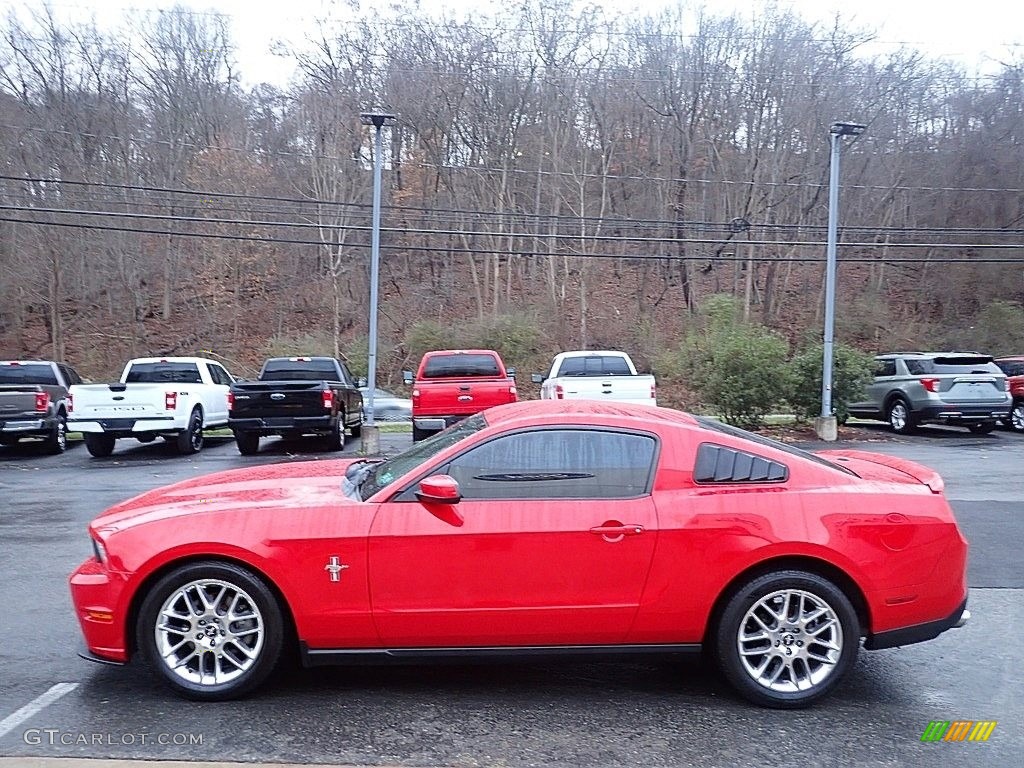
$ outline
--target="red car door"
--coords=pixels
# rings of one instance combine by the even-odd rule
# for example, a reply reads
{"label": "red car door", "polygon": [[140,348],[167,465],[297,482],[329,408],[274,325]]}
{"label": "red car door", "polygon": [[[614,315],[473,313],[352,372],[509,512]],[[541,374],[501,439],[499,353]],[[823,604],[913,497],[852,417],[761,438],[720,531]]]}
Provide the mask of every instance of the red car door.
{"label": "red car door", "polygon": [[380,506],[370,529],[369,560],[372,611],[378,630],[387,647],[445,647],[606,644],[622,642],[635,616],[653,556],[657,534],[657,515],[650,494],[658,448],[654,436],[626,432],[555,428],[508,433],[478,445],[426,473],[450,475],[458,481],[463,498],[456,504],[420,503],[415,484]]}

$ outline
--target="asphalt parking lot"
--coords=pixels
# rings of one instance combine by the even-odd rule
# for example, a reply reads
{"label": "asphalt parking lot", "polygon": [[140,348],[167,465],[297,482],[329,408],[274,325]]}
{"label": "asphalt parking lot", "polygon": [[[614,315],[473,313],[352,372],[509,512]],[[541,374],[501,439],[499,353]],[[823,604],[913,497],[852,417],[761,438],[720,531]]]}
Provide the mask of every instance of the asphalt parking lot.
{"label": "asphalt parking lot", "polygon": [[[807,711],[781,712],[754,708],[735,697],[719,678],[696,661],[321,669],[289,669],[256,697],[236,702],[200,705],[173,697],[144,667],[110,668],[77,659],[80,638],[66,586],[67,574],[90,553],[85,524],[106,506],[150,488],[211,471],[276,461],[316,460],[338,456],[268,439],[258,457],[240,457],[230,439],[214,439],[195,457],[178,457],[164,444],[139,445],[125,441],[109,459],[93,460],[79,443],[57,458],[32,449],[0,449],[0,596],[4,609],[0,630],[0,757],[113,757],[142,759],[426,766],[836,766],[930,766],[951,762],[974,766],[1018,766],[1024,749],[1024,678],[1018,641],[1024,628],[1024,576],[1019,553],[1024,534],[1024,437],[1001,431],[985,437],[935,426],[914,437],[893,439],[882,427],[863,427],[864,438],[846,445],[910,458],[937,468],[946,479],[947,493],[970,542],[971,623],[926,644],[863,654],[839,694]],[[999,723],[986,743],[921,743],[922,732],[932,720],[993,720]],[[409,444],[409,434],[383,434],[385,452]],[[21,709],[61,682],[51,702],[27,713]]]}

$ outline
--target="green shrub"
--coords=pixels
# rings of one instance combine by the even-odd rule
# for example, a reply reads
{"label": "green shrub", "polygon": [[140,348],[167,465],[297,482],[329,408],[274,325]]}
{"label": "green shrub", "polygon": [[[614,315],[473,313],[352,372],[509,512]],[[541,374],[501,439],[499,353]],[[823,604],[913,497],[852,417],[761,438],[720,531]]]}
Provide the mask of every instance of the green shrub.
{"label": "green shrub", "polygon": [[[833,346],[832,405],[837,418],[843,423],[849,415],[849,403],[863,399],[864,390],[873,378],[873,357],[842,343]],[[790,389],[788,399],[799,419],[808,419],[820,415],[823,360],[823,345],[819,343],[804,348],[793,358],[791,366]]]}
{"label": "green shrub", "polygon": [[759,325],[740,324],[711,333],[711,345],[706,363],[695,379],[702,397],[725,421],[743,427],[757,427],[789,391],[789,372],[786,361],[788,346],[784,339]]}
{"label": "green shrub", "polygon": [[459,336],[455,329],[431,320],[420,320],[412,323],[406,332],[404,338],[404,345],[410,358],[417,364],[425,352],[438,349],[450,349],[462,346]]}
{"label": "green shrub", "polygon": [[511,314],[498,316],[482,322],[476,329],[474,346],[497,351],[507,365],[514,366],[523,364],[537,353],[541,336],[537,318],[526,315]]}

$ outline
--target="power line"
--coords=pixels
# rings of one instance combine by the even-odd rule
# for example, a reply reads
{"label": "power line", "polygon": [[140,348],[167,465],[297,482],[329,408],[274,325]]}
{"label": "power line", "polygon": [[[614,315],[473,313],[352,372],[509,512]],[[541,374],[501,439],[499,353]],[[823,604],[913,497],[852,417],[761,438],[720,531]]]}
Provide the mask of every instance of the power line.
{"label": "power line", "polygon": [[[524,250],[520,249],[442,246],[427,246],[404,243],[382,243],[381,247],[397,250],[409,250],[422,252],[495,254],[509,256],[570,256],[621,259],[659,259],[714,262],[719,261],[747,261],[750,257],[733,255],[712,255],[636,254]],[[323,246],[328,244],[321,241],[303,240],[290,238],[177,231],[72,222],[41,221],[1,216],[0,221],[21,224],[76,228],[89,230],[110,231],[180,237],[192,237],[253,242]],[[938,258],[843,257],[846,262],[892,263],[1024,263],[1023,257],[951,257]],[[1024,248],[1024,244],[892,244],[839,242],[842,247],[882,247],[982,249]],[[825,261],[820,257],[760,257],[753,259],[758,262],[802,262],[815,263]],[[786,245],[821,248],[825,243],[807,242],[780,243],[776,241],[744,241],[756,245]],[[690,238],[685,240],[668,240],[667,244],[676,243],[722,245],[724,240]],[[365,244],[348,244],[353,248],[363,248]],[[528,235],[527,239],[542,239]]]}

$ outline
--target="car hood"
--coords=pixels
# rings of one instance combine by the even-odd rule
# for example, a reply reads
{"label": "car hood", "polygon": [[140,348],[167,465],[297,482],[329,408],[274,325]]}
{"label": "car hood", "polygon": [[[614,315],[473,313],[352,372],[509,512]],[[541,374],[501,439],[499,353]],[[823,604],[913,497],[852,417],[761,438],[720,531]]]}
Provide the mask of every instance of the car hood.
{"label": "car hood", "polygon": [[342,506],[359,503],[343,495],[341,488],[346,469],[359,459],[293,462],[230,470],[202,476],[152,490],[111,507],[94,520],[91,525],[92,530],[110,533],[141,524],[174,517],[206,514],[241,508],[273,507],[278,508],[304,508],[327,504]]}

